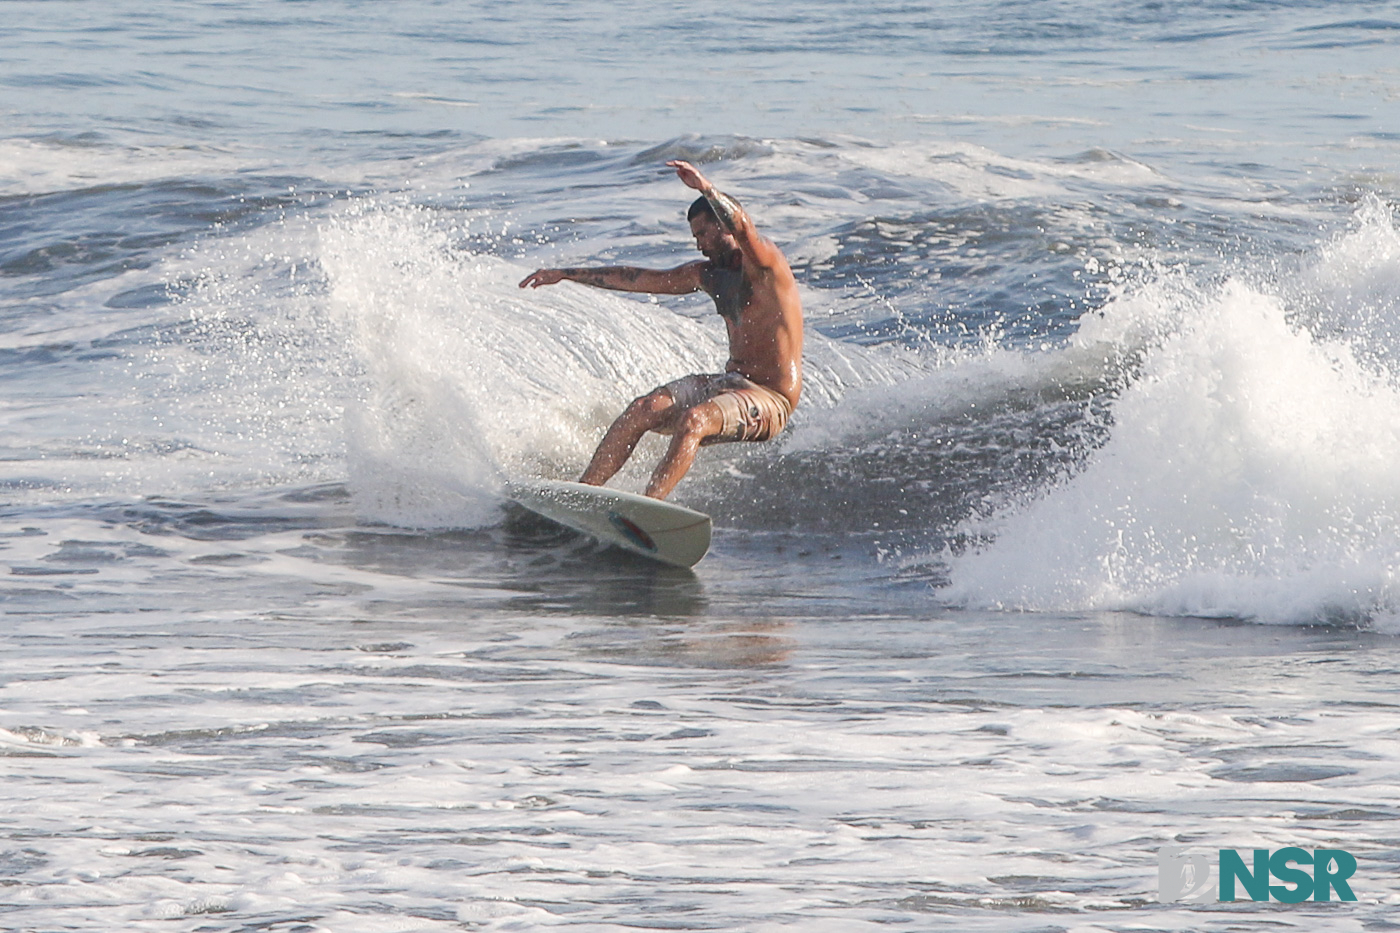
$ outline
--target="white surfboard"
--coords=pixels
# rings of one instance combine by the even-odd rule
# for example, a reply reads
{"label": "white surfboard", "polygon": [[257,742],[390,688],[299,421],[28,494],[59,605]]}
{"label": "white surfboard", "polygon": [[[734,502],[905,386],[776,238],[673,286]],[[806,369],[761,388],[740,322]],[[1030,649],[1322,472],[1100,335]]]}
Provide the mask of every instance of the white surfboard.
{"label": "white surfboard", "polygon": [[711,518],[703,513],[653,498],[623,491],[578,483],[547,480],[528,480],[507,484],[507,495],[512,501],[555,522],[590,535],[601,541],[671,565],[690,568],[708,552],[711,536]]}

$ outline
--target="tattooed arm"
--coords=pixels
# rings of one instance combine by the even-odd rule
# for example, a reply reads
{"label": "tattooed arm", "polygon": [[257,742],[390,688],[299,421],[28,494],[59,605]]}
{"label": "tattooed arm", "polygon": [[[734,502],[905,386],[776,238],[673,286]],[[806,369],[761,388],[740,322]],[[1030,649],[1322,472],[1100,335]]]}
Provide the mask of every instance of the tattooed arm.
{"label": "tattooed arm", "polygon": [[763,268],[771,268],[785,263],[779,250],[772,242],[758,233],[749,215],[733,198],[717,189],[690,163],[678,159],[665,163],[675,169],[680,180],[688,186],[700,192],[711,205],[719,222],[734,238],[746,258]]}
{"label": "tattooed arm", "polygon": [[605,289],[660,294],[685,294],[701,289],[700,273],[705,261],[697,261],[668,270],[653,270],[622,266],[613,267],[540,269],[532,273],[519,283],[521,288],[555,284],[565,280]]}

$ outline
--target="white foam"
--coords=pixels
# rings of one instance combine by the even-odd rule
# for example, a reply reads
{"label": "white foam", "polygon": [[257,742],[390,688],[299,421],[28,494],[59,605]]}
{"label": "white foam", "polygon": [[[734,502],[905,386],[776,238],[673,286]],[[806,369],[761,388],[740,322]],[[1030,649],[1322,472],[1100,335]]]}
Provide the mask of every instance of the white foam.
{"label": "white foam", "polygon": [[221,150],[183,146],[131,147],[38,139],[13,138],[0,140],[0,195],[29,195],[219,172],[232,173],[241,167],[237,158]]}
{"label": "white foam", "polygon": [[1392,327],[1400,283],[1400,252],[1382,247],[1396,238],[1390,218],[1373,209],[1361,215],[1359,228],[1321,254],[1315,279],[1335,283],[1335,276],[1370,284],[1369,298],[1352,295],[1357,310],[1331,319],[1335,333],[1325,340],[1294,319],[1280,297],[1235,279],[1207,292],[1166,289],[1174,300],[1154,300],[1152,291],[1115,302],[1080,336],[1079,345],[1131,335],[1146,340],[1142,368],[1113,407],[1112,437],[1081,472],[1055,486],[1026,508],[1002,514],[988,523],[968,523],[965,531],[996,536],[991,546],[953,559],[948,599],[959,604],[1028,610],[1122,609],[1171,614],[1238,617],[1277,622],[1357,622],[1393,616],[1400,593],[1400,474],[1400,394],[1393,371],[1355,353],[1355,346],[1371,347],[1372,334],[1355,329],[1355,318]]}
{"label": "white foam", "polygon": [[320,260],[330,282],[330,306],[364,368],[364,393],[348,412],[349,470],[358,507],[366,517],[395,524],[438,527],[481,524],[493,515],[501,476],[517,471],[561,476],[581,468],[597,439],[595,428],[610,421],[632,397],[686,372],[712,370],[724,362],[715,330],[655,306],[570,284],[526,292],[516,286],[526,271],[495,258],[452,252],[448,235],[409,209],[354,210],[323,228]]}

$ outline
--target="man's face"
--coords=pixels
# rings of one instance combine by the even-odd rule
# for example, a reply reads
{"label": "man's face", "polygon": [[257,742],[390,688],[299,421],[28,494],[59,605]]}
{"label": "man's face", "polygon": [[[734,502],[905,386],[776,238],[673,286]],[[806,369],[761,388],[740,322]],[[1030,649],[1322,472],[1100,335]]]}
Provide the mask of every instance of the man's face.
{"label": "man's face", "polygon": [[731,235],[721,227],[719,223],[707,214],[698,214],[688,221],[698,249],[706,258],[713,260],[725,259],[738,249],[737,243]]}

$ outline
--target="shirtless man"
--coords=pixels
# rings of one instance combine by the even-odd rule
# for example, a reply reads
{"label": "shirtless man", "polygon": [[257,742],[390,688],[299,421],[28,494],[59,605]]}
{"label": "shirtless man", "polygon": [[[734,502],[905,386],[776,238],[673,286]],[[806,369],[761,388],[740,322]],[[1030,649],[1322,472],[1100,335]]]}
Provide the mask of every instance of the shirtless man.
{"label": "shirtless man", "polygon": [[706,257],[665,271],[628,267],[540,269],[525,277],[519,287],[549,285],[568,280],[605,289],[661,294],[682,294],[703,290],[713,298],[728,330],[729,358],[723,374],[687,375],[634,400],[611,426],[579,481],[602,486],[623,467],[646,431],[672,436],[669,448],[650,478],[645,494],[663,500],[691,467],[699,445],[727,441],[766,441],[781,432],[800,397],[803,321],[795,278],[781,250],[757,232],[750,218],[734,199],[717,190],[694,166],[684,161],[670,161],[681,181],[702,194],[688,208],[689,225],[699,251]]}

